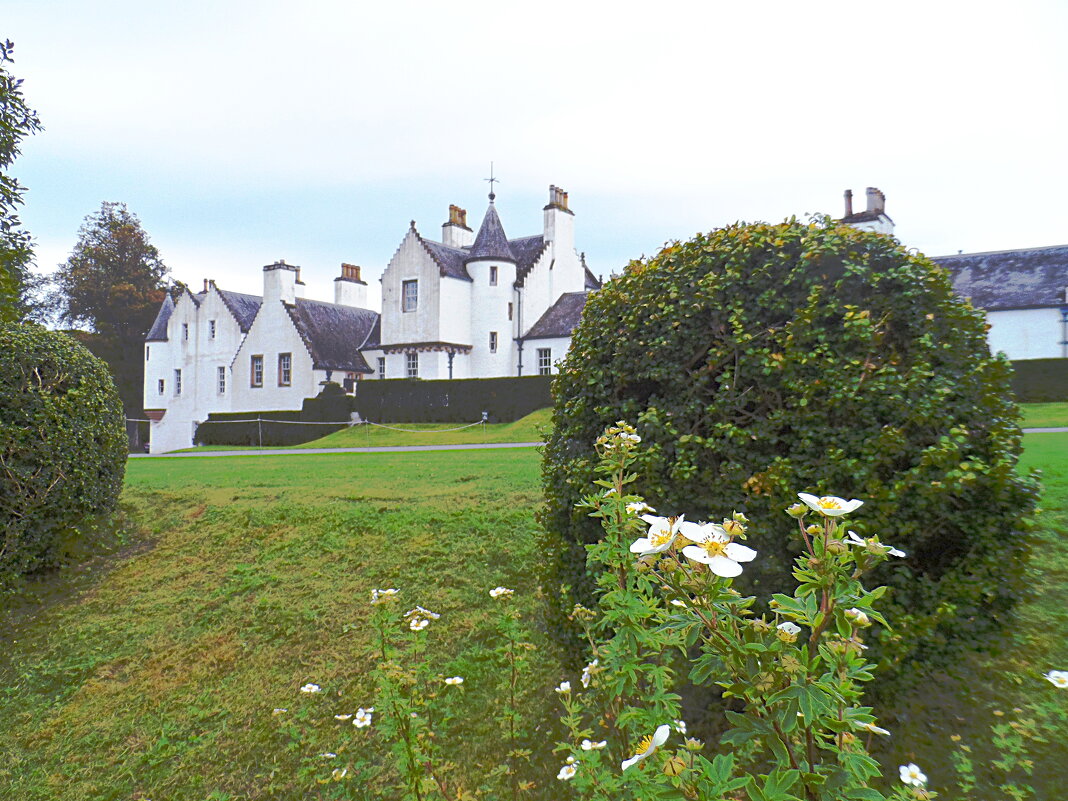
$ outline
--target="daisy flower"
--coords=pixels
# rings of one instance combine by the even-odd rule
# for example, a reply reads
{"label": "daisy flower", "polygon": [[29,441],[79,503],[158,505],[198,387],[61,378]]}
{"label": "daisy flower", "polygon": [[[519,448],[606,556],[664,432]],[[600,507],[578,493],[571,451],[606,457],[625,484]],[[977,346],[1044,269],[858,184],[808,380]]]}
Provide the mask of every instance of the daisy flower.
{"label": "daisy flower", "polygon": [[373,707],[369,708],[361,708],[357,711],[353,725],[358,728],[362,728],[371,725],[372,721],[372,717]]}
{"label": "daisy flower", "polygon": [[813,510],[829,517],[841,516],[850,513],[863,505],[863,501],[855,499],[847,501],[836,496],[825,496],[819,497],[806,493],[797,493],[800,500]]}
{"label": "daisy flower", "polygon": [[321,693],[321,688],[318,684],[312,683],[308,683],[303,686],[299,689],[303,693]]}
{"label": "daisy flower", "polygon": [[906,765],[899,766],[899,773],[901,781],[908,785],[919,788],[924,786],[927,781],[926,775],[922,772],[918,766],[913,763]]}
{"label": "daisy flower", "polygon": [[413,631],[421,631],[429,625],[429,622],[426,618],[414,617],[409,621],[409,628]]}
{"label": "daisy flower", "polygon": [[459,685],[463,684],[464,680],[461,676],[452,676],[444,679],[444,683],[448,685]]}
{"label": "daisy flower", "polygon": [[650,515],[642,515],[641,519],[650,525],[647,535],[636,540],[630,545],[630,552],[643,556],[660,553],[668,549],[673,543],[684,520],[684,515],[676,518],[668,518]]}
{"label": "daisy flower", "polygon": [[555,691],[560,694],[565,694],[570,693],[571,687],[570,682],[564,680],[559,686],[555,688]]}
{"label": "daisy flower", "polygon": [[657,749],[665,743],[669,736],[670,732],[670,726],[666,723],[657,728],[653,735],[648,735],[640,741],[633,756],[621,763],[621,771],[624,771],[633,765],[643,760],[654,753]]}
{"label": "daisy flower", "polygon": [[560,770],[557,776],[558,779],[566,781],[574,777],[577,771],[575,765],[571,764],[565,764]]}
{"label": "daisy flower", "polygon": [[607,744],[607,741],[603,741],[595,742],[588,739],[584,739],[581,744],[581,748],[586,751],[595,750],[599,750],[605,748]]}
{"label": "daisy flower", "polygon": [[1043,676],[1058,688],[1068,688],[1068,672],[1056,670],[1052,670]]}

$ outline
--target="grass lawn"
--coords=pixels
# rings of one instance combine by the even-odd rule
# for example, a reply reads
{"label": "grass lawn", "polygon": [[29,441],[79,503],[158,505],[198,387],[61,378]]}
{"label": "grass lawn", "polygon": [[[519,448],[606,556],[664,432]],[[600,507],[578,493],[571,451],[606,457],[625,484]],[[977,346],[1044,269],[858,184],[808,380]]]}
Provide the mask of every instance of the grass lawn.
{"label": "grass lawn", "polygon": [[[551,409],[540,409],[514,422],[481,425],[457,429],[459,424],[443,423],[412,424],[408,423],[391,424],[387,427],[363,425],[338,431],[308,443],[278,448],[284,449],[378,447],[527,442],[539,442],[543,440],[543,430],[551,425]],[[201,446],[180,451],[184,452],[245,450],[250,448],[242,446]]]}
{"label": "grass lawn", "polygon": [[[124,502],[147,530],[126,552],[59,575],[40,588],[46,601],[0,618],[0,797],[31,801],[62,799],[303,799],[363,797],[361,784],[316,784],[353,753],[367,751],[386,764],[374,727],[358,730],[331,717],[371,703],[367,673],[371,666],[368,593],[372,587],[400,587],[405,609],[419,603],[443,615],[427,629],[428,656],[444,675],[462,675],[466,719],[458,772],[475,784],[500,759],[500,737],[486,719],[493,706],[488,689],[502,674],[487,653],[493,642],[495,606],[486,603],[488,588],[511,586],[526,620],[535,625],[533,513],[540,501],[538,452],[517,450],[130,461]],[[1045,486],[1040,539],[1031,573],[1036,593],[1021,609],[1020,621],[997,651],[974,656],[899,699],[893,710],[876,710],[893,734],[882,756],[893,774],[904,760],[921,764],[936,790],[946,786],[952,734],[971,747],[980,773],[1003,753],[990,744],[990,724],[1040,718],[1043,726],[1068,725],[1068,695],[1040,677],[1048,670],[1068,667],[1068,434],[1026,435],[1024,466],[1043,468]],[[541,644],[520,707],[536,725],[533,772],[541,782],[538,798],[556,798],[558,761],[550,753],[558,707],[552,687],[564,676],[550,647]],[[1038,798],[1056,798],[1068,753],[1062,735],[1036,749]],[[297,691],[305,682],[318,682],[325,692],[311,697]],[[327,750],[338,754],[337,762],[315,756]],[[296,729],[306,732],[303,745],[292,738]],[[1005,796],[991,791],[972,799]]]}
{"label": "grass lawn", "polygon": [[1022,416],[1021,426],[1026,428],[1037,427],[1055,427],[1068,426],[1068,402],[1056,402],[1052,403],[1033,403],[1020,405]]}

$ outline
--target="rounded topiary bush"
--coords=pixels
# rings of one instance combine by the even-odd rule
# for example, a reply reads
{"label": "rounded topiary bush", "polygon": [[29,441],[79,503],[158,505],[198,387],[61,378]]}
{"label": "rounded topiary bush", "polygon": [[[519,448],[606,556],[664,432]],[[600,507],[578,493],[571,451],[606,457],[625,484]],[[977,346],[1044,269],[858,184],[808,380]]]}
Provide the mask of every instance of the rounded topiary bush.
{"label": "rounded topiary bush", "polygon": [[801,491],[860,498],[866,503],[851,519],[858,534],[878,537],[908,553],[870,578],[893,588],[887,612],[896,629],[871,637],[883,664],[947,654],[953,644],[984,637],[1003,622],[1020,590],[1027,537],[1019,535],[1037,500],[1035,483],[1015,472],[1021,442],[1007,359],[988,354],[983,315],[955,296],[947,275],[925,257],[909,253],[891,238],[820,219],[811,223],[739,224],[669,246],[652,259],[637,261],[590,298],[554,387],[554,425],[544,455],[543,581],[573,588],[557,610],[560,627],[571,600],[587,600],[591,585],[582,544],[596,539],[600,527],[574,504],[592,489],[595,440],[605,425],[621,419],[635,424],[642,438],[636,489],[661,513],[717,522],[737,509],[750,517],[757,560],[745,566],[744,588],[763,597],[792,587],[789,570],[797,548],[795,522],[780,511]]}
{"label": "rounded topiary bush", "polygon": [[0,533],[0,587],[13,576],[52,564],[60,548],[90,524],[113,511],[121,488],[126,460],[126,439],[123,409],[113,381],[105,364],[68,336],[33,325],[0,325]]}

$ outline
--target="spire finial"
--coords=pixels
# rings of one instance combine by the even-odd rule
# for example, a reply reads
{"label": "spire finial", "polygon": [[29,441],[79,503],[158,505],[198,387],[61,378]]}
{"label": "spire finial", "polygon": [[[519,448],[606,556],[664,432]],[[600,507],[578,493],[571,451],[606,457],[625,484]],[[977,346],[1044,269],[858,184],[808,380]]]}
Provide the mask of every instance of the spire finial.
{"label": "spire finial", "polygon": [[491,173],[490,178],[484,180],[488,181],[490,185],[489,199],[492,204],[495,199],[495,194],[493,190],[493,184],[500,180],[493,177],[493,163],[491,160]]}

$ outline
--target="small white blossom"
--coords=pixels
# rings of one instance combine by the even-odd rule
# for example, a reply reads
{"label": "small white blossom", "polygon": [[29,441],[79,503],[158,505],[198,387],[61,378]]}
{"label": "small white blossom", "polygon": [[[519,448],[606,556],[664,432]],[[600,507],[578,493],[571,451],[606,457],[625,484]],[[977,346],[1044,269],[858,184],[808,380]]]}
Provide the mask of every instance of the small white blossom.
{"label": "small white blossom", "polygon": [[371,589],[371,604],[374,605],[390,601],[396,596],[399,591],[394,588],[390,588],[386,589]]}
{"label": "small white blossom", "polygon": [[560,770],[557,776],[558,779],[566,781],[574,777],[577,771],[575,765],[571,764],[565,764]]}
{"label": "small white blossom", "polygon": [[588,687],[591,681],[592,675],[595,671],[598,665],[598,659],[595,659],[584,668],[581,677],[581,682],[584,688]]}
{"label": "small white blossom", "polygon": [[559,686],[555,688],[555,691],[560,694],[565,694],[570,693],[571,687],[570,682],[564,680]]}
{"label": "small white blossom", "polygon": [[346,778],[348,772],[348,768],[341,768],[339,769],[334,769],[332,772],[332,777],[334,781],[340,781]]}
{"label": "small white blossom", "polygon": [[829,517],[841,516],[850,513],[863,505],[863,501],[855,499],[847,501],[836,496],[825,496],[819,497],[806,493],[797,493],[800,500],[813,510]]}
{"label": "small white blossom", "polygon": [[459,685],[463,684],[464,680],[461,676],[452,676],[444,679],[444,683],[448,685]]}
{"label": "small white blossom", "polygon": [[1059,688],[1068,688],[1068,671],[1050,670],[1044,677],[1054,685]]}
{"label": "small white blossom", "polygon": [[334,717],[337,720],[342,721],[346,721],[352,718],[354,716],[351,714],[335,714]]}
{"label": "small white blossom", "polygon": [[630,552],[643,556],[660,553],[668,549],[673,544],[685,517],[669,518],[650,515],[642,515],[641,519],[650,525],[646,536],[637,539],[630,545]]}
{"label": "small white blossom", "polygon": [[680,599],[674,599],[670,601],[670,604],[677,607],[686,608],[688,607],[688,604],[684,601]]}
{"label": "small white blossom", "polygon": [[353,724],[356,728],[362,728],[371,725],[372,721],[372,717],[373,707],[367,709],[363,708],[358,709]]}
{"label": "small white blossom", "polygon": [[651,755],[661,746],[665,743],[670,734],[670,726],[665,723],[658,727],[653,735],[647,736],[640,742],[634,755],[621,763],[621,771],[625,771],[630,767]]}
{"label": "small white blossom", "polygon": [[321,758],[332,759],[337,757],[337,754],[332,752],[324,752],[317,755]]}
{"label": "small white blossom", "polygon": [[899,772],[901,781],[908,785],[916,787],[923,787],[927,781],[926,775],[922,772],[918,766],[913,763],[906,765],[899,766]]}
{"label": "small white blossom", "polygon": [[490,598],[508,597],[513,595],[514,591],[503,586],[499,586],[489,591]]}
{"label": "small white blossom", "polygon": [[853,531],[847,531],[847,541],[852,544],[868,548],[870,550],[896,557],[906,557],[905,552],[891,546],[880,543],[875,538],[867,539],[861,538]]}
{"label": "small white blossom", "polygon": [[440,618],[440,614],[431,611],[417,605],[417,606],[407,612],[403,615],[404,619],[408,619],[414,616],[436,620]]}
{"label": "small white blossom", "polygon": [[652,513],[656,510],[644,502],[631,502],[626,505],[626,512],[633,514],[640,514],[644,512]]}
{"label": "small white blossom", "polygon": [[722,526],[715,524],[696,525],[691,523],[692,527],[682,532],[684,536],[697,544],[683,547],[683,555],[692,560],[708,565],[711,571],[720,577],[735,577],[742,573],[741,562],[748,562],[753,560],[758,553],[754,550],[738,543],[732,542]]}
{"label": "small white blossom", "polygon": [[886,736],[890,736],[890,732],[887,730],[876,725],[872,723],[865,723],[861,725],[865,729],[873,733]]}
{"label": "small white blossom", "polygon": [[599,750],[605,748],[607,744],[607,741],[603,741],[595,742],[588,739],[584,739],[581,744],[581,748],[586,751],[595,750]]}
{"label": "small white blossom", "polygon": [[409,621],[409,628],[413,631],[421,631],[429,625],[429,622],[426,618],[414,617]]}
{"label": "small white blossom", "polygon": [[686,724],[683,720],[679,719],[673,721],[675,731],[683,735],[687,734],[687,729]]}
{"label": "small white blossom", "polygon": [[274,708],[272,711],[272,716],[278,716],[284,714],[288,712],[288,708]]}
{"label": "small white blossom", "polygon": [[319,693],[322,691],[320,685],[313,683],[308,683],[303,686],[299,689],[303,693]]}

